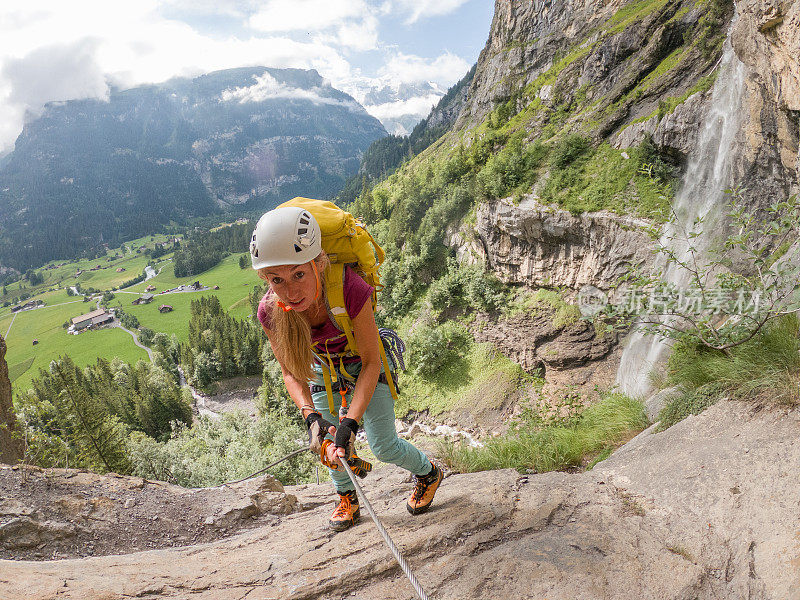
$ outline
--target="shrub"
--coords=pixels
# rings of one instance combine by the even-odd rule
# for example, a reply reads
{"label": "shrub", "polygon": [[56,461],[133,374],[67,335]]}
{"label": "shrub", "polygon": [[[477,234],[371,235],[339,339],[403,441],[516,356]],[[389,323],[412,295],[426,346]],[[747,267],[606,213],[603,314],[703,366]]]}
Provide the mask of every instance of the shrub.
{"label": "shrub", "polygon": [[571,164],[590,149],[590,145],[589,140],[577,134],[570,134],[565,137],[556,144],[552,151],[551,158],[551,164],[558,169],[563,169]]}
{"label": "shrub", "polygon": [[449,321],[441,325],[432,327],[421,325],[412,335],[409,341],[410,356],[416,372],[425,377],[433,376],[436,372],[452,363],[462,359],[468,350],[472,340],[468,331],[460,324],[454,321]]}
{"label": "shrub", "polygon": [[140,343],[146,346],[150,346],[154,337],[155,333],[153,330],[146,327],[140,327],[139,330],[139,336],[138,336]]}
{"label": "shrub", "polygon": [[517,189],[527,191],[536,181],[538,174],[538,170],[548,152],[548,148],[539,141],[529,145],[523,151],[523,138],[515,135],[500,152],[492,156],[478,174],[477,179],[483,193],[490,198],[498,198],[508,195]]}
{"label": "shrub", "polygon": [[682,393],[675,398],[669,401],[659,413],[658,417],[659,425],[657,431],[663,431],[684,419],[690,415],[695,415],[699,414],[709,407],[717,402],[718,398],[714,394],[701,392],[697,390],[690,390]]}
{"label": "shrub", "polygon": [[430,286],[428,298],[434,312],[439,314],[446,308],[470,309],[486,311],[494,311],[503,306],[507,299],[507,295],[503,284],[491,274],[486,272],[481,265],[459,265],[457,261],[452,259],[448,261],[445,274]]}
{"label": "shrub", "polygon": [[676,343],[669,359],[667,371],[667,385],[677,385],[686,390],[687,396],[683,404],[698,406],[701,397],[714,397],[714,401],[724,395],[739,399],[753,399],[791,405],[800,403],[800,338],[798,334],[800,321],[795,313],[780,317],[768,323],[751,339],[724,352],[704,347],[695,341],[687,340]]}
{"label": "shrub", "polygon": [[[212,486],[245,477],[299,448],[306,437],[302,427],[286,416],[276,415],[253,421],[244,413],[238,411],[233,413],[224,413],[217,422],[203,416],[193,427],[177,426],[171,438],[165,442],[158,442],[141,434],[134,433],[128,439],[128,453],[134,475],[157,479],[188,487]],[[311,453],[303,453],[273,468],[269,472],[285,484],[294,484],[311,481],[316,463]]]}

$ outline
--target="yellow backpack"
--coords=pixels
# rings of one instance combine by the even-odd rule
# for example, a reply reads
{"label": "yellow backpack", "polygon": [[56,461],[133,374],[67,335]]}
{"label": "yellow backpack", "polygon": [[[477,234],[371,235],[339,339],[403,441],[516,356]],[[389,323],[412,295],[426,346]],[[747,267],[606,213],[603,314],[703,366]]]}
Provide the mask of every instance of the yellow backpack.
{"label": "yellow backpack", "polygon": [[[338,381],[333,358],[339,358],[341,366],[343,356],[359,354],[353,333],[351,320],[345,308],[343,285],[344,279],[344,267],[349,264],[374,290],[372,296],[373,311],[377,304],[377,291],[382,288],[378,271],[385,258],[384,251],[362,224],[351,215],[331,202],[297,197],[278,206],[280,207],[300,207],[311,213],[319,224],[322,235],[321,245],[331,261],[331,266],[326,272],[325,281],[328,304],[336,325],[348,342],[346,351],[333,356],[324,350],[326,360],[321,360],[330,409],[334,414],[332,383]],[[397,390],[392,376],[383,342],[379,346],[387,382],[393,397],[397,400]]]}

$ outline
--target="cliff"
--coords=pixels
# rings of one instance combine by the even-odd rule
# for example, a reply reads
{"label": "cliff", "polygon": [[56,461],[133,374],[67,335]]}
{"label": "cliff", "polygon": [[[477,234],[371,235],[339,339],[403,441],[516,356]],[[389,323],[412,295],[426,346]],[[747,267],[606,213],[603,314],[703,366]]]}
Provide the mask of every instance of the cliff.
{"label": "cliff", "polygon": [[21,440],[15,438],[13,434],[17,432],[17,425],[12,403],[12,391],[7,364],[5,358],[7,346],[4,338],[0,334],[0,463],[14,464],[23,458],[23,445]]}
{"label": "cliff", "polygon": [[[798,47],[800,1],[744,0],[734,3],[722,0],[699,3],[693,1],[605,2],[578,0],[559,2],[539,0],[532,2],[497,1],[489,38],[478,62],[475,77],[455,129],[461,138],[476,143],[492,131],[486,124],[499,122],[504,138],[522,130],[527,144],[537,140],[552,143],[572,132],[591,138],[594,144],[608,144],[630,153],[647,139],[652,141],[660,161],[673,168],[672,192],[680,186],[680,176],[695,145],[709,102],[724,39],[735,10],[740,15],[730,36],[736,55],[747,67],[746,89],[742,108],[742,127],[734,144],[733,171],[729,187],[741,186],[748,208],[758,211],[800,190],[800,166],[798,158],[800,127],[800,69]],[[617,221],[590,212],[569,216],[555,206],[543,212],[540,195],[543,183],[534,185],[530,198],[514,208],[510,202],[489,201],[477,209],[477,240],[471,240],[469,233],[451,238],[461,256],[480,256],[503,280],[533,286],[564,286],[575,291],[587,283],[605,289],[628,263],[644,264],[652,246],[635,218],[620,228],[627,214],[611,207],[618,214]],[[613,177],[613,173],[598,172],[592,177]]]}

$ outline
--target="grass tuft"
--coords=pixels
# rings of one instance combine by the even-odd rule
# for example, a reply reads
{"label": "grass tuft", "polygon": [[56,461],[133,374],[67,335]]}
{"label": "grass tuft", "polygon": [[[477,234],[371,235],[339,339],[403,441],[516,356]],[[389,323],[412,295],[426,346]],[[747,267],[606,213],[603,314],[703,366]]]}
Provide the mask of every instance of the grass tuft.
{"label": "grass tuft", "polygon": [[728,354],[680,342],[675,345],[669,360],[665,386],[679,386],[684,392],[666,405],[659,415],[660,430],[668,428],[691,414],[697,414],[723,397],[754,401],[767,404],[800,405],[800,320],[796,314],[790,314],[778,318],[770,322],[751,340],[731,349]]}
{"label": "grass tuft", "polygon": [[587,408],[569,424],[537,426],[531,422],[525,423],[503,436],[490,440],[483,448],[471,448],[465,445],[440,444],[440,452],[443,459],[450,468],[459,472],[472,472],[508,468],[540,473],[580,466],[587,457],[608,450],[633,433],[643,429],[648,423],[641,402],[621,394],[614,393],[606,395],[600,402]]}

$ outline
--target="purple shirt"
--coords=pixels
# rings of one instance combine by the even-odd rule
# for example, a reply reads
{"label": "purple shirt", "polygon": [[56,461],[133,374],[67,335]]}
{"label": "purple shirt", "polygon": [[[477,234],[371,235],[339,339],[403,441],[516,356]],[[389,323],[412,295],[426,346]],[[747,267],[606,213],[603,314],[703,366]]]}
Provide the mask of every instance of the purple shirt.
{"label": "purple shirt", "polygon": [[[374,289],[350,267],[346,266],[344,270],[343,290],[346,310],[351,319],[355,318],[361,311],[366,302],[371,298]],[[312,341],[322,352],[326,348],[331,354],[343,351],[347,343],[343,336],[341,340],[332,341],[325,345],[325,340],[333,340],[341,335],[341,331],[334,325],[329,316],[323,324],[311,328]],[[257,315],[259,320],[266,329],[270,329],[272,305],[274,294],[269,289],[259,303]],[[353,358],[344,362],[351,362],[359,359]]]}

